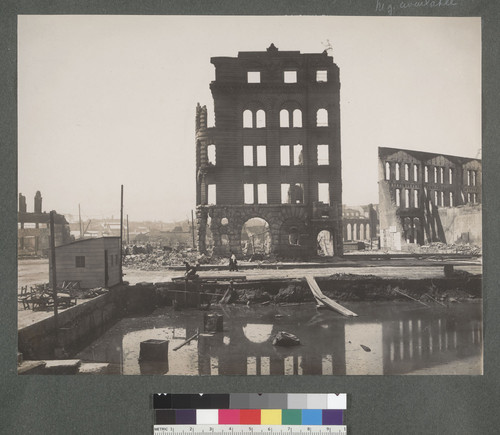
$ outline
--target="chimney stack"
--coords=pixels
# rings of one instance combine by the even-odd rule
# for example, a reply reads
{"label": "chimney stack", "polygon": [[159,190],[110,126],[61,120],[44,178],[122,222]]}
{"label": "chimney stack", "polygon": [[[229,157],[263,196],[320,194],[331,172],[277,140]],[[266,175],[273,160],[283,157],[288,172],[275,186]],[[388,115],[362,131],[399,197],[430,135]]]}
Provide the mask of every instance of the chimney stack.
{"label": "chimney stack", "polygon": [[37,191],[34,200],[34,212],[40,214],[42,213],[42,199],[40,191]]}

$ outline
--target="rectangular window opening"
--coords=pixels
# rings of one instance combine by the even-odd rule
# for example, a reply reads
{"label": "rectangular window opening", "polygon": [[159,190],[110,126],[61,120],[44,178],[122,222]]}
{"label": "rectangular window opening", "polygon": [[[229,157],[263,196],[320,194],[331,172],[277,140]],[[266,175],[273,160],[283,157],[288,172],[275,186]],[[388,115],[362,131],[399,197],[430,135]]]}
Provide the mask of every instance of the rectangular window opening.
{"label": "rectangular window opening", "polygon": [[330,204],[329,185],[329,183],[318,183],[318,201],[323,203],[326,204]]}
{"label": "rectangular window opening", "polygon": [[258,184],[257,187],[258,204],[267,204],[267,184]]}
{"label": "rectangular window opening", "polygon": [[286,204],[290,203],[290,197],[289,193],[290,189],[290,184],[286,183],[282,183],[284,184],[281,184],[281,202],[282,204]]}
{"label": "rectangular window opening", "polygon": [[294,160],[294,164],[295,166],[299,166],[303,165],[303,149],[302,145],[298,144],[296,146],[295,144],[293,148]]}
{"label": "rectangular window opening", "polygon": [[254,166],[253,150],[253,146],[249,146],[245,145],[244,147],[243,145],[243,162],[244,166]]}
{"label": "rectangular window opening", "polygon": [[254,204],[254,185],[252,184],[244,184],[244,203],[247,204]]}
{"label": "rectangular window opening", "polygon": [[247,82],[250,83],[259,83],[261,82],[260,71],[248,71],[247,74]]}
{"label": "rectangular window opening", "polygon": [[329,165],[329,146],[327,145],[318,145],[317,148],[317,164],[320,165]]}
{"label": "rectangular window opening", "polygon": [[281,145],[280,148],[280,165],[283,166],[290,166],[290,146],[288,145]]}
{"label": "rectangular window opening", "polygon": [[284,71],[284,82],[287,83],[296,83],[297,81],[297,71]]}
{"label": "rectangular window opening", "polygon": [[85,268],[85,256],[75,256],[75,267],[78,268]]}
{"label": "rectangular window opening", "polygon": [[216,204],[216,185],[214,184],[208,184],[208,191],[207,200],[207,204]]}
{"label": "rectangular window opening", "polygon": [[316,73],[316,81],[319,82],[327,82],[328,74],[327,75],[327,70],[318,70]]}
{"label": "rectangular window opening", "polygon": [[264,145],[259,145],[255,148],[257,148],[257,166],[267,166],[266,150],[266,146]]}

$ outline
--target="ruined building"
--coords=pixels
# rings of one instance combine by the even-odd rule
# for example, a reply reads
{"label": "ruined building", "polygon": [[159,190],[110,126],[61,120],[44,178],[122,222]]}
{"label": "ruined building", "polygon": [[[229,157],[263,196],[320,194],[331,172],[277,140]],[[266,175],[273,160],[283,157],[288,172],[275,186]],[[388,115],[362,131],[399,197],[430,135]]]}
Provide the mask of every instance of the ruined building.
{"label": "ruined building", "polygon": [[[32,256],[47,255],[50,245],[50,214],[46,212],[42,212],[42,197],[40,191],[37,191],[34,200],[34,212],[27,212],[26,197],[19,192],[18,231],[18,256]],[[54,218],[55,240],[56,247],[57,246],[71,241],[70,228],[68,223],[64,216],[56,213]]]}
{"label": "ruined building", "polygon": [[392,148],[379,148],[379,208],[381,247],[399,250],[404,249],[414,244],[420,245],[433,242],[452,243],[469,243],[481,246],[481,207],[482,197],[481,190],[482,168],[481,160],[447,155]]}
{"label": "ruined building", "polygon": [[[219,255],[252,253],[258,238],[265,252],[291,257],[308,257],[318,254],[319,241],[329,244],[328,255],[342,255],[342,193],[340,136],[339,69],[327,52],[316,54],[303,54],[298,51],[280,51],[273,44],[264,52],[239,52],[237,57],[213,57],[210,62],[215,66],[215,80],[210,85],[214,101],[215,127],[207,128],[207,107],[198,105],[196,113],[196,158],[198,246],[202,253],[206,250],[207,226],[212,234],[214,253]],[[245,223],[256,218],[265,221],[259,233],[244,230]]]}

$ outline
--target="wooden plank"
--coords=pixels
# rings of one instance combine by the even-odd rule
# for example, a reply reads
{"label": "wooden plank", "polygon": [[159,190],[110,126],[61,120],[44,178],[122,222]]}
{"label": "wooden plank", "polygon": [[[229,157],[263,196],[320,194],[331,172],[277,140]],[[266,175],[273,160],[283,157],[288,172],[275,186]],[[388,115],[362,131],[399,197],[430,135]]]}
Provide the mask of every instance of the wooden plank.
{"label": "wooden plank", "polygon": [[338,312],[344,316],[357,317],[357,314],[351,311],[339,304],[335,302],[323,294],[317,283],[315,279],[312,275],[306,275],[305,278],[308,284],[310,289],[317,301],[328,307],[333,310]]}

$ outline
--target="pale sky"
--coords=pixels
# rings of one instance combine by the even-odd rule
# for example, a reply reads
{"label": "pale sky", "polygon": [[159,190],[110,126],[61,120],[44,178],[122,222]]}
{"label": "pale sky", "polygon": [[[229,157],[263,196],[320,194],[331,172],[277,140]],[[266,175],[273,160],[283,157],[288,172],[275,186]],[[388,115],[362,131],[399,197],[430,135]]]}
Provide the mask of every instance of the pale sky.
{"label": "pale sky", "polygon": [[124,184],[125,213],[132,220],[180,220],[188,217],[195,206],[195,108],[197,103],[213,108],[209,85],[214,78],[213,56],[237,56],[238,51],[264,51],[272,42],[281,50],[297,50],[307,54],[323,52],[327,39],[333,48],[331,54],[340,69],[343,202],[350,205],[378,203],[377,147],[395,147],[477,158],[481,143],[481,18],[346,17],[86,16],[30,16],[19,16],[18,38],[19,166],[19,191],[27,197],[28,211],[33,211],[33,198],[37,189],[42,192],[44,210],[77,215],[80,203],[83,219],[120,216],[120,185]]}

